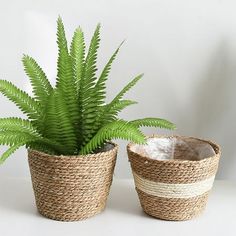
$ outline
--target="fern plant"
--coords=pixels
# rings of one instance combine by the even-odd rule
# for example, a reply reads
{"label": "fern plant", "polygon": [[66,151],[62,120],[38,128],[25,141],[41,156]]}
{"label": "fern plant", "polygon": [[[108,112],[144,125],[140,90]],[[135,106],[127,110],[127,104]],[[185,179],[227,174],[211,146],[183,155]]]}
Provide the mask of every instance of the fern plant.
{"label": "fern plant", "polygon": [[106,84],[112,63],[116,57],[121,45],[118,48],[111,57],[98,77],[96,75],[97,69],[96,64],[97,60],[97,56],[100,40],[100,25],[97,26],[86,54],[84,35],[81,28],[77,28],[74,33],[70,47],[68,47],[63,23],[60,16],[57,21],[57,41],[58,47],[57,76],[55,88],[51,85],[47,77],[41,68],[31,56],[24,55],[22,59],[25,71],[29,78],[33,89],[33,97],[29,95],[6,80],[0,80],[0,92],[17,105],[18,108],[26,115],[28,119],[17,118],[13,117],[0,119],[0,144],[9,146],[8,150],[1,155],[0,162],[2,163],[14,152],[21,146],[51,154],[62,155],[73,155],[93,153],[111,139],[123,139],[132,141],[141,144],[145,144],[145,135],[138,129],[142,126],[148,126],[172,129],[175,127],[172,123],[166,120],[157,118],[147,118],[130,121],[126,121],[118,118],[118,113],[127,107],[137,102],[123,99],[125,93],[129,90],[141,79],[142,75],[139,75],[126,85],[110,103],[105,104],[106,92]]}

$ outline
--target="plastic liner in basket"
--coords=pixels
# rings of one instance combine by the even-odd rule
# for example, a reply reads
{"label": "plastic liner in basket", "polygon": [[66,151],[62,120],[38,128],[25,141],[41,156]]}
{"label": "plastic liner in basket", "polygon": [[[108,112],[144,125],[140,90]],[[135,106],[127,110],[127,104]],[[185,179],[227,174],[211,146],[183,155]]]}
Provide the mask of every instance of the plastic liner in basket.
{"label": "plastic liner in basket", "polygon": [[140,154],[155,160],[169,160],[173,159],[180,160],[201,160],[215,155],[216,154],[213,148],[209,143],[193,138],[181,137],[183,138],[169,137],[157,138],[147,138],[147,145],[132,145],[132,151]]}

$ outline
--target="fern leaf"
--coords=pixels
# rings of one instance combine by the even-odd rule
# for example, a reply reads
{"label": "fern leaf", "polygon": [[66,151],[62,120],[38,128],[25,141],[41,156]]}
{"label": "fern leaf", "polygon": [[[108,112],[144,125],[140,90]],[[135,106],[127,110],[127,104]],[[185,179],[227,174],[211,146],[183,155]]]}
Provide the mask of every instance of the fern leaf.
{"label": "fern leaf", "polygon": [[60,133],[59,135],[61,139],[61,144],[63,144],[68,148],[67,153],[69,154],[73,154],[76,152],[77,146],[77,142],[75,132],[73,125],[70,120],[70,115],[67,110],[66,107],[66,102],[64,99],[64,98],[60,92],[59,91],[55,93],[56,97],[55,98],[55,102],[57,114],[58,121],[60,129]]}
{"label": "fern leaf", "polygon": [[106,88],[105,84],[108,78],[111,68],[112,64],[116,57],[124,41],[123,41],[113,54],[105,66],[96,84],[94,89],[96,94],[97,99],[101,105],[103,104],[105,99],[106,93],[105,88],[106,90]]}
{"label": "fern leaf", "polygon": [[[92,127],[92,131],[97,130],[97,128],[110,121],[115,120],[115,116],[117,115],[119,111],[119,106],[121,110],[127,106],[133,104],[133,102],[126,102],[130,100],[125,100],[125,102],[122,102],[121,100],[125,93],[130,89],[142,78],[143,74],[141,74],[136,77],[124,87],[118,95],[108,104],[101,108],[100,106],[100,108],[93,126]],[[90,134],[86,137],[85,141],[90,138],[90,137],[92,133],[91,131]],[[116,111],[117,107],[118,109],[116,113]]]}
{"label": "fern leaf", "polygon": [[122,99],[122,98],[126,92],[127,92],[140,80],[143,76],[143,74],[141,74],[136,77],[123,88],[118,94],[111,102],[108,106],[107,110],[108,110],[117,102],[121,99]]}
{"label": "fern leaf", "polygon": [[62,153],[57,152],[55,148],[51,147],[51,145],[46,144],[41,141],[35,141],[33,142],[28,142],[26,145],[26,147],[27,149],[36,150],[40,152],[42,152],[52,155],[57,155]]}
{"label": "fern leaf", "polygon": [[77,28],[74,33],[70,49],[70,53],[72,60],[73,74],[76,82],[76,86],[78,90],[79,88],[79,83],[83,75],[83,71],[85,60],[85,45],[84,36],[83,32],[81,28]]}
{"label": "fern leaf", "polygon": [[68,51],[67,42],[65,34],[64,26],[61,18],[59,16],[57,23],[57,40],[58,48],[59,52],[57,65],[58,69],[56,88],[58,89],[66,102],[66,106],[65,108],[69,111],[66,113],[70,114],[70,120],[74,127],[74,129],[78,129],[77,124],[79,117],[79,112],[77,102],[78,100],[77,95],[77,91],[75,79],[73,75],[73,71],[71,57]]}
{"label": "fern leaf", "polygon": [[156,127],[168,129],[174,129],[177,127],[174,124],[164,119],[158,118],[142,118],[144,119],[139,119],[129,122],[132,124],[138,127],[144,126],[151,127]]}
{"label": "fern leaf", "polygon": [[12,146],[19,143],[25,143],[29,141],[37,140],[39,138],[36,136],[32,135],[25,132],[18,132],[6,130],[7,131],[1,131],[0,134],[0,143],[1,145],[5,145]]}
{"label": "fern leaf", "polygon": [[66,153],[67,153],[67,147],[57,142],[45,138],[41,138],[36,141],[27,142],[26,145],[26,147],[32,149],[48,153],[49,154],[60,155]]}
{"label": "fern leaf", "polygon": [[45,137],[51,140],[59,143],[64,145],[67,150],[67,153],[62,153],[65,154],[73,154],[77,148],[77,142],[74,128],[70,120],[69,114],[67,110],[66,103],[63,96],[60,92],[59,90],[55,90],[53,94],[50,96],[46,112],[45,123]]}
{"label": "fern leaf", "polygon": [[45,137],[49,139],[54,141],[59,142],[61,141],[60,136],[60,128],[57,116],[56,104],[55,97],[55,90],[54,90],[48,99],[48,101],[45,114],[45,123],[44,130],[43,132]]}
{"label": "fern leaf", "polygon": [[34,120],[39,118],[40,116],[41,109],[40,105],[36,100],[31,97],[25,92],[21,90],[15,86],[10,82],[4,80],[0,80],[0,92],[10,100],[16,104],[24,114],[26,114],[30,119]]}
{"label": "fern leaf", "polygon": [[28,143],[26,142],[31,142],[36,141],[41,139],[38,135],[33,133],[27,132],[20,132],[16,130],[4,130],[0,132],[0,144],[3,145],[7,145],[11,147],[5,152],[4,152],[0,158],[0,164],[1,164],[13,153],[20,147]]}
{"label": "fern leaf", "polygon": [[137,103],[136,101],[126,100],[121,100],[114,104],[113,107],[110,108],[108,112],[105,113],[104,111],[108,105],[103,105],[105,106],[100,107],[100,109],[97,113],[97,118],[92,127],[90,136],[87,136],[87,139],[84,141],[87,142],[102,126],[118,119],[117,116],[119,112],[120,112],[127,107],[134,104],[138,104]]}
{"label": "fern leaf", "polygon": [[19,148],[25,144],[23,143],[18,143],[18,144],[11,146],[8,150],[4,152],[0,158],[0,165],[4,163],[5,160]]}
{"label": "fern leaf", "polygon": [[26,74],[29,76],[31,84],[33,88],[33,92],[35,96],[35,99],[39,101],[42,106],[44,106],[45,102],[46,102],[48,97],[52,91],[52,89],[53,89],[44,72],[33,58],[27,55],[24,55],[22,60]]}
{"label": "fern leaf", "polygon": [[100,39],[100,24],[98,24],[96,28],[93,36],[91,40],[87,56],[86,57],[85,64],[84,81],[88,87],[91,88],[94,83],[96,79],[96,75],[97,67],[96,69],[97,56],[97,52],[99,47]]}
{"label": "fern leaf", "polygon": [[81,121],[80,126],[78,130],[78,133],[81,137],[80,144],[82,143],[91,132],[91,128],[92,124],[94,124],[97,114],[97,109],[98,109],[96,96],[94,96],[94,89],[96,77],[96,69],[97,51],[99,47],[100,37],[100,26],[99,24],[96,28],[89,47],[88,53],[86,57],[85,63],[84,74],[80,81],[80,89],[78,105],[80,109],[81,113]]}
{"label": "fern leaf", "polygon": [[10,131],[21,132],[25,132],[34,135],[40,136],[38,133],[37,129],[34,128],[32,123],[28,120],[23,119],[14,117],[9,117],[11,118],[0,118],[0,131],[8,130]]}
{"label": "fern leaf", "polygon": [[[137,102],[136,101],[128,100],[121,100],[114,103],[112,107],[110,107],[109,111],[104,115],[103,124],[106,123],[107,123],[113,120],[117,119],[117,116],[119,112],[120,112],[127,107],[131,105],[137,104]],[[105,105],[108,106],[110,105]]]}
{"label": "fern leaf", "polygon": [[136,143],[142,144],[146,144],[145,136],[139,131],[137,127],[130,123],[126,121],[121,120],[117,120],[102,127],[92,139],[81,149],[80,154],[88,154],[94,151],[108,141],[112,139],[123,139],[132,141]]}
{"label": "fern leaf", "polygon": [[[64,92],[66,93],[67,92],[66,85],[69,84],[70,80],[73,78],[73,74],[71,60],[68,50],[66,37],[63,23],[61,17],[59,17],[57,21],[57,42],[59,54],[58,52],[57,70],[58,70],[57,76],[57,80],[56,87],[60,89]],[[75,84],[70,84],[70,86],[74,85]]]}
{"label": "fern leaf", "polygon": [[[6,145],[11,146],[2,156],[0,159],[0,164],[5,161],[5,159],[21,146],[27,145],[25,146],[30,147],[37,148],[40,146],[44,146],[44,149],[40,149],[43,150],[41,151],[48,152],[48,150],[54,150],[60,152],[58,153],[62,153],[65,151],[63,146],[55,142],[42,137],[38,134],[36,129],[35,129],[30,121],[17,118],[3,118],[1,119],[0,120],[0,144],[2,145]],[[40,144],[37,146],[32,144],[36,144],[36,143]]]}

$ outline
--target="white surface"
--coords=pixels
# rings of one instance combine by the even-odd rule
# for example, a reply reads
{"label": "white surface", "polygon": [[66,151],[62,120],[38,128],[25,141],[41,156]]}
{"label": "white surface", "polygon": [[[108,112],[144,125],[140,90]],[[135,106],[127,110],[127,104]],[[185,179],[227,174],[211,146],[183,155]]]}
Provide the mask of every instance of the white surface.
{"label": "white surface", "polygon": [[[137,100],[139,104],[129,108],[120,116],[129,119],[150,116],[156,116],[166,118],[176,123],[178,127],[177,133],[211,139],[223,146],[223,153],[218,178],[236,179],[236,150],[235,146],[236,134],[236,118],[235,99],[236,77],[236,1],[232,0],[101,0],[33,0],[2,0],[0,10],[0,27],[1,31],[0,44],[0,77],[11,81],[28,91],[30,90],[29,82],[24,74],[21,63],[21,59],[23,52],[32,55],[44,69],[52,81],[55,81],[57,52],[56,43],[56,19],[59,14],[63,17],[68,36],[71,37],[75,27],[81,25],[84,30],[87,42],[98,21],[102,23],[102,35],[101,48],[99,52],[99,70],[122,40],[127,39],[114,65],[108,85],[108,101],[136,74],[144,72],[145,76],[127,96],[127,98]],[[5,165],[0,168],[0,177],[7,176],[24,176],[28,175],[25,153],[22,148]],[[125,177],[131,176],[130,169],[127,161],[125,147],[126,142],[120,142],[121,146],[116,171],[116,176]],[[21,115],[15,106],[0,96],[0,116]],[[148,134],[159,132],[154,129],[145,129]]]}
{"label": "white surface", "polygon": [[51,220],[43,217],[36,212],[30,180],[14,179],[3,179],[0,180],[0,235],[9,236],[13,236],[17,235],[21,236],[75,236],[95,236],[118,236],[122,235],[135,236],[155,235],[174,236],[199,236],[212,235],[217,236],[224,235],[231,236],[235,235],[236,203],[236,184],[231,182],[221,181],[216,181],[212,194],[211,194],[207,208],[203,215],[190,221],[180,222],[171,222],[159,220],[151,217],[142,212],[134,187],[133,180],[115,180],[112,186],[111,192],[106,210],[102,213],[89,219],[79,222],[60,222]]}

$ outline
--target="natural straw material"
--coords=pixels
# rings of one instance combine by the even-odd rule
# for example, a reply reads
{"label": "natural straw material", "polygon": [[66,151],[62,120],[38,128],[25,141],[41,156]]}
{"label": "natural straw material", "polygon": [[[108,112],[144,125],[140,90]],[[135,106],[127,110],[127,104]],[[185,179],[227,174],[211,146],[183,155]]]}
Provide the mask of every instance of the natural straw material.
{"label": "natural straw material", "polygon": [[[216,172],[217,172],[220,155],[220,150],[219,146],[210,141],[193,138],[197,141],[205,142],[211,145],[216,154],[213,156],[200,160],[183,160],[183,156],[186,151],[182,148],[175,150],[177,156],[181,157],[180,159],[162,160],[155,160],[136,152],[132,148],[133,144],[129,144],[127,147],[128,154],[134,177],[136,188],[143,210],[148,214],[157,218],[168,220],[188,220],[200,214],[204,209],[206,205],[208,197],[208,194],[212,186]],[[188,139],[188,137],[170,136],[155,136],[155,138],[179,138],[182,140]]]}
{"label": "natural straw material", "polygon": [[39,213],[49,218],[62,221],[73,221],[85,219],[94,215],[100,212],[104,209],[112,181],[114,168],[118,149],[117,145],[113,144],[110,150],[94,154],[73,156],[54,156],[33,150],[29,150],[28,157],[33,187],[35,195],[36,203]]}

